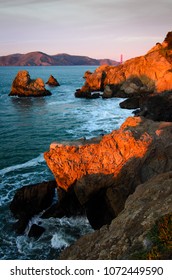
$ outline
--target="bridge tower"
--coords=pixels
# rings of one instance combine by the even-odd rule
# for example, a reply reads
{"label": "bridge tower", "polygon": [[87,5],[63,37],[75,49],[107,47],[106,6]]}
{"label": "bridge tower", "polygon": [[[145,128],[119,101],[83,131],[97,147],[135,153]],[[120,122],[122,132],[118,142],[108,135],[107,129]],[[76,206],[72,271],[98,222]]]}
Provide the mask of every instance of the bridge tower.
{"label": "bridge tower", "polygon": [[123,62],[123,54],[121,54],[120,57],[120,64],[124,63]]}

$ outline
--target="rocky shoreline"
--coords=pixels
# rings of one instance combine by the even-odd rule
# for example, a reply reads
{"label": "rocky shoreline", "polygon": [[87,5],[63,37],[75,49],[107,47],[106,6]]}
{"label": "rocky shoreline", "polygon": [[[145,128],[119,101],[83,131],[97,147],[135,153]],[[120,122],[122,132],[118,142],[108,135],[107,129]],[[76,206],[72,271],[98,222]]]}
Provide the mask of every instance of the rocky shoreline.
{"label": "rocky shoreline", "polygon": [[[18,233],[22,233],[31,217],[39,212],[43,211],[43,218],[55,217],[60,218],[64,216],[86,215],[91,225],[96,231],[80,238],[77,242],[66,249],[60,254],[60,259],[172,259],[171,237],[172,231],[172,104],[172,32],[169,32],[162,44],[158,44],[144,57],[136,58],[118,66],[101,66],[93,73],[86,72],[85,77],[86,81],[83,87],[77,91],[76,97],[89,98],[96,98],[101,95],[95,91],[102,91],[102,98],[117,97],[130,98],[122,103],[120,107],[138,109],[134,117],[129,117],[118,130],[114,130],[109,134],[88,140],[83,138],[73,142],[51,143],[49,151],[43,153],[47,164],[54,176],[55,181],[38,185],[24,187],[17,191],[11,205],[11,210],[19,220],[16,225]],[[33,229],[29,236],[38,236],[45,230],[39,226]],[[56,191],[58,195],[58,202],[54,203],[53,198]],[[157,239],[151,237],[152,230],[156,231]],[[135,77],[130,77],[132,72]]]}

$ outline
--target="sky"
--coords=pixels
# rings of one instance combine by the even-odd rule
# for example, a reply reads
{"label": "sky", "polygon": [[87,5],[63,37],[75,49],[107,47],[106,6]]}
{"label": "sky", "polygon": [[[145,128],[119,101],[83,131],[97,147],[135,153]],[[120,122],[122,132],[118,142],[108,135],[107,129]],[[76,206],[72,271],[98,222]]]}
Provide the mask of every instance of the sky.
{"label": "sky", "polygon": [[16,53],[26,53],[34,51],[40,51],[52,55],[60,53],[66,53],[74,55],[83,55],[95,58],[109,58],[119,61],[122,53],[124,60],[138,56],[143,55],[158,42],[162,42],[169,31],[172,31],[172,18],[171,14],[172,8],[172,0],[85,0],[4,0],[0,0],[0,56]]}

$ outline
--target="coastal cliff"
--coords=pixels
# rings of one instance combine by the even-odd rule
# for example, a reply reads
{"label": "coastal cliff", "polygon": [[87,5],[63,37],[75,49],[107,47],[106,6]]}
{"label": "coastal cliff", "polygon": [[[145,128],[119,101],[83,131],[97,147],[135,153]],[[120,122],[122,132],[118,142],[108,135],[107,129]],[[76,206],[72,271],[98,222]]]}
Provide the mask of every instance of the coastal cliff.
{"label": "coastal cliff", "polygon": [[73,245],[65,249],[61,254],[60,259],[77,260],[95,259],[96,260],[101,259],[105,260],[124,259],[147,259],[151,260],[156,259],[172,259],[171,237],[172,229],[172,172],[167,172],[154,177],[145,183],[138,186],[134,194],[130,195],[126,202],[124,210],[119,215],[110,225],[103,226],[101,229],[82,237]]}
{"label": "coastal cliff", "polygon": [[[39,211],[43,210],[41,218],[57,218],[86,215],[90,224],[95,231],[82,237],[75,243],[64,250],[60,255],[60,259],[172,259],[171,237],[172,233],[172,134],[172,63],[171,59],[172,51],[172,32],[169,32],[162,44],[158,44],[143,57],[135,58],[117,67],[105,66],[100,67],[93,73],[86,71],[85,76],[86,82],[82,89],[76,92],[90,97],[91,91],[102,90],[104,98],[121,96],[122,97],[138,98],[135,107],[139,104],[140,110],[137,117],[128,117],[118,130],[114,130],[109,134],[89,139],[82,138],[75,141],[58,143],[54,141],[50,146],[50,150],[44,153],[44,157],[48,166],[54,175],[55,181],[41,186],[26,186],[16,194],[11,205],[11,211],[20,220],[16,226],[19,233],[23,233],[29,220]],[[44,229],[40,227],[31,231],[30,236],[34,236],[33,231],[38,230],[37,237]],[[58,195],[58,201],[53,201],[56,190]],[[30,204],[40,206],[35,208],[30,211]],[[98,92],[95,97],[100,97]],[[120,105],[125,107],[126,103]],[[36,202],[41,199],[40,203]]]}
{"label": "coastal cliff", "polygon": [[156,122],[140,117],[129,117],[123,124],[119,130],[115,130],[111,133],[98,139],[98,143],[77,142],[77,143],[52,143],[49,151],[44,153],[44,157],[56,180],[58,188],[63,189],[66,194],[72,190],[80,205],[84,207],[88,218],[93,228],[97,229],[105,224],[109,224],[123,209],[128,196],[133,193],[138,185],[147,181],[155,175],[172,170],[172,156],[171,152],[172,126],[172,122]]}
{"label": "coastal cliff", "polygon": [[103,91],[103,98],[116,97],[131,97],[135,94],[136,95],[153,92],[160,92],[172,89],[172,32],[169,32],[165,39],[162,43],[158,43],[150,50],[143,56],[138,57],[128,60],[124,63],[117,66],[112,66],[104,65],[99,67],[92,73],[88,71],[84,74],[85,83],[81,89],[76,92],[76,97],[83,97],[87,97],[89,92],[99,91]]}

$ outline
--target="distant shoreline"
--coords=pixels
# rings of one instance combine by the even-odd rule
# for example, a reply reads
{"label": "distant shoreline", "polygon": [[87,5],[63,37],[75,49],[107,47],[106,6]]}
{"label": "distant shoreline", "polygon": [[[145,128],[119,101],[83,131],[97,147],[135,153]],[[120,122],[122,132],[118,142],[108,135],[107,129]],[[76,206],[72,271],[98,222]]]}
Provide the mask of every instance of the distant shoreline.
{"label": "distant shoreline", "polygon": [[86,65],[93,66],[99,66],[105,64],[114,66],[120,64],[117,61],[105,58],[106,59],[99,59],[91,58],[87,56],[81,56],[66,54],[49,55],[38,51],[39,52],[32,52],[24,54],[12,54],[4,56],[0,56],[0,66],[88,66]]}

